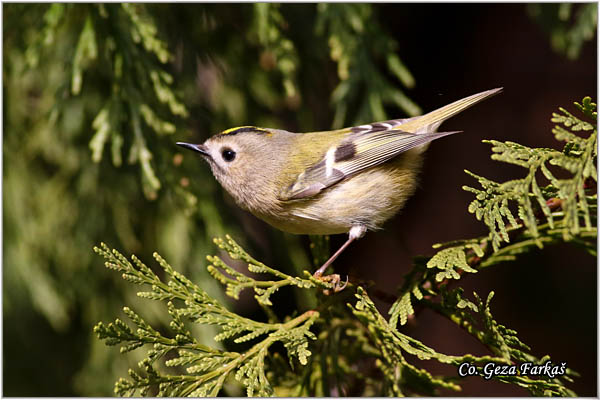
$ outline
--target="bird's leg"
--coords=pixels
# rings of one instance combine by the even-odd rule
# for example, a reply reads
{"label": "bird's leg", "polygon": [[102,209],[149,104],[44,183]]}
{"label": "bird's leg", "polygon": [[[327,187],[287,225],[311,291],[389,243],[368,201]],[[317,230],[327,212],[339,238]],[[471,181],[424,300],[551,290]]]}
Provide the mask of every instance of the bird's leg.
{"label": "bird's leg", "polygon": [[349,238],[324,264],[312,275],[316,278],[320,278],[326,270],[333,262],[353,241],[362,237],[366,232],[366,227],[362,225],[355,225],[350,229],[349,234]]}
{"label": "bird's leg", "polygon": [[355,238],[349,237],[349,238],[330,258],[312,275],[316,278],[317,278],[321,277],[326,270],[341,253],[351,244],[354,239]]}

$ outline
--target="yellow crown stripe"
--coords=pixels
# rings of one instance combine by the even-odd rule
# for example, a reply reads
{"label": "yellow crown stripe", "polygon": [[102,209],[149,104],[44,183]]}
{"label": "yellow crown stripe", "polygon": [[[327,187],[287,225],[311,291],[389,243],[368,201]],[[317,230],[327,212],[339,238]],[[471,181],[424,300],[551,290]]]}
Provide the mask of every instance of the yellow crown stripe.
{"label": "yellow crown stripe", "polygon": [[235,127],[222,131],[221,134],[229,134],[237,130],[245,128],[254,128],[251,126],[238,126],[240,127]]}
{"label": "yellow crown stripe", "polygon": [[231,128],[221,132],[220,135],[234,135],[238,133],[251,131],[253,132],[266,133],[270,133],[267,130],[253,126],[241,126],[237,127]]}

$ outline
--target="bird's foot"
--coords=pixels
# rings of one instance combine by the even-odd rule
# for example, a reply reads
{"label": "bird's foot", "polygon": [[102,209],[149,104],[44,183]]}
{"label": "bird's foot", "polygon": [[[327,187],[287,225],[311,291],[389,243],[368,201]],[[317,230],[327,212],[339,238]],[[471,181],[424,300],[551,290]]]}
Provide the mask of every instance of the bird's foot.
{"label": "bird's foot", "polygon": [[337,293],[345,289],[348,283],[348,276],[343,284],[341,282],[341,278],[339,274],[333,274],[324,276],[318,271],[312,276],[316,279],[318,279],[324,282],[331,283],[332,285],[332,289],[326,289],[322,292],[326,295],[332,294],[333,289],[333,293]]}

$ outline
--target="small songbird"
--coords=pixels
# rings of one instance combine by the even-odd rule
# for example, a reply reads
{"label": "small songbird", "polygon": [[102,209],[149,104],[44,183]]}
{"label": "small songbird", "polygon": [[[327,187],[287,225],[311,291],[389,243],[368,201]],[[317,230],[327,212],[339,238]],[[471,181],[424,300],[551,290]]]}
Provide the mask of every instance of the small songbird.
{"label": "small songbird", "polygon": [[316,234],[321,235],[349,233],[349,239],[315,272],[314,277],[321,277],[327,268],[351,242],[363,236],[367,231],[381,228],[382,224],[397,213],[415,190],[417,176],[422,164],[423,152],[432,140],[458,132],[436,132],[442,122],[481,101],[500,92],[503,88],[497,88],[466,97],[422,116],[384,121],[331,131],[294,133],[278,129],[243,126],[226,130],[206,140],[203,144],[176,143],[181,146],[198,152],[209,164],[216,179],[230,194],[239,206],[280,230],[296,234]]}

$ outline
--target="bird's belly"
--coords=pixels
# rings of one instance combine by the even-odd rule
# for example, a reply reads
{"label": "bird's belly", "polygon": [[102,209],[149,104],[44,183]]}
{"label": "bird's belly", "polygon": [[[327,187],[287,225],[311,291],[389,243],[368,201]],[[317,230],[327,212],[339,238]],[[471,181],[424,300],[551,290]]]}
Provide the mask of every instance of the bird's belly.
{"label": "bird's belly", "polygon": [[335,234],[348,232],[352,226],[362,225],[371,230],[379,229],[383,223],[397,213],[402,207],[406,201],[414,192],[416,185],[416,177],[421,164],[421,153],[409,151],[397,159],[389,163],[369,169],[336,184],[315,196],[309,198],[287,202],[282,207],[282,213],[258,216],[280,230],[297,234]]}

